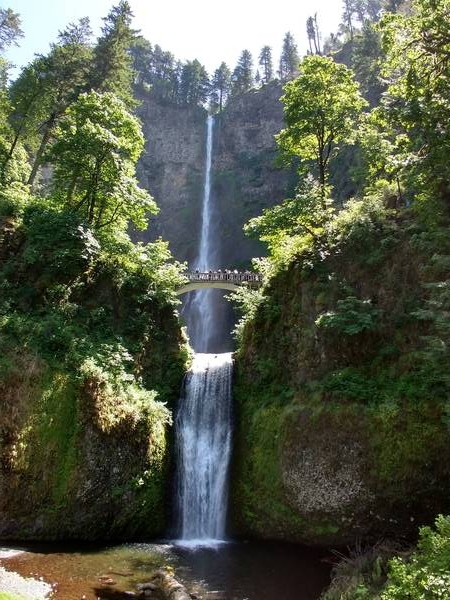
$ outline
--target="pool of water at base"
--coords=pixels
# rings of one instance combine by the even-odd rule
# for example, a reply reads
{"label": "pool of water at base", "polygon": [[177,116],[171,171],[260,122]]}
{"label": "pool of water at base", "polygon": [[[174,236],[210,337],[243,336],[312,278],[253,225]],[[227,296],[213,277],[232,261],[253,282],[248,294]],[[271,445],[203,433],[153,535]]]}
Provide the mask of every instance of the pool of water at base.
{"label": "pool of water at base", "polygon": [[329,582],[332,554],[296,545],[264,542],[233,542],[193,548],[163,542],[151,543],[126,544],[101,548],[92,546],[74,547],[39,546],[25,548],[25,552],[0,559],[0,564],[7,569],[16,571],[23,576],[41,578],[54,586],[54,599],[59,600],[118,600],[133,597],[129,592],[136,592],[136,585],[148,581],[155,570],[167,566],[173,568],[175,577],[186,586],[188,592],[206,600],[317,600]]}

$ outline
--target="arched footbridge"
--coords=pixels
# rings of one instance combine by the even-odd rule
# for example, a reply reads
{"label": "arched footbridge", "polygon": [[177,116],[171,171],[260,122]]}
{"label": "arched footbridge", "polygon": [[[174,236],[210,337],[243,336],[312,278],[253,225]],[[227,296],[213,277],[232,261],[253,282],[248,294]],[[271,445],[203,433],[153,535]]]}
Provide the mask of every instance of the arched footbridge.
{"label": "arched footbridge", "polygon": [[262,283],[262,275],[248,271],[222,271],[211,271],[201,272],[199,271],[189,272],[182,274],[189,280],[177,290],[177,295],[181,295],[188,292],[200,289],[209,288],[223,289],[233,291],[244,285],[253,289],[259,288]]}

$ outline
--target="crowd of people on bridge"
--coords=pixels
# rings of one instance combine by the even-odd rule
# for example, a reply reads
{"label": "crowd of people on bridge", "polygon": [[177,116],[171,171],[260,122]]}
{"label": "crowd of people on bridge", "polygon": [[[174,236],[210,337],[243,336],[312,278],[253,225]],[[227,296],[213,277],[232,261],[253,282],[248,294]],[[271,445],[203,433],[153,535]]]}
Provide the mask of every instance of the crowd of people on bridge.
{"label": "crowd of people on bridge", "polygon": [[232,270],[224,269],[226,270],[217,269],[219,270],[211,270],[204,272],[197,270],[194,272],[185,273],[189,280],[194,281],[229,281],[233,282],[240,281],[259,282],[263,279],[260,274],[248,270],[244,271]]}

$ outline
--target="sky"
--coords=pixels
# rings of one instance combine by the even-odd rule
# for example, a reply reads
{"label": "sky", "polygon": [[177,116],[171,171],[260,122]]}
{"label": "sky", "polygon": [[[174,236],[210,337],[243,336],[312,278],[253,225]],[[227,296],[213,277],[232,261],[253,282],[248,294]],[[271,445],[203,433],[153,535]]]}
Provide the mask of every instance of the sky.
{"label": "sky", "polygon": [[[219,3],[208,0],[129,0],[134,14],[133,26],[154,45],[158,44],[166,51],[170,51],[181,61],[197,59],[204,65],[211,75],[223,60],[233,70],[243,49],[251,50],[256,67],[259,53],[264,44],[272,47],[274,62],[277,66],[284,34],[289,30],[296,40],[300,54],[305,54],[307,48],[306,19],[316,13],[320,30],[324,39],[332,32],[337,31],[342,11],[342,0],[317,0],[310,2],[303,0],[223,0]],[[11,48],[6,56],[17,68],[11,72],[13,77],[21,67],[33,60],[35,53],[47,54],[49,45],[57,40],[58,31],[82,17],[89,16],[95,37],[99,36],[102,20],[113,5],[118,4],[118,0],[0,0],[0,8],[10,8],[21,15],[24,37],[19,40],[20,46]]]}

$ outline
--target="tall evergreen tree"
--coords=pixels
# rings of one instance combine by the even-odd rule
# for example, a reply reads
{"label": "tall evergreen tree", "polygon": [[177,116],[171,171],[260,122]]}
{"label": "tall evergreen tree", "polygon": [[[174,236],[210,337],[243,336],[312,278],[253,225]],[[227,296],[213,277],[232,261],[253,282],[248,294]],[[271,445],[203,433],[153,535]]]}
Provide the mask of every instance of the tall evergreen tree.
{"label": "tall evergreen tree", "polygon": [[243,50],[231,77],[232,87],[232,94],[237,95],[244,93],[252,88],[254,82],[253,69],[253,62],[252,55],[248,49]]}
{"label": "tall evergreen tree", "polygon": [[222,62],[218,69],[214,73],[211,84],[210,103],[212,108],[221,112],[229,94],[230,90],[231,72],[225,62]]}
{"label": "tall evergreen tree", "polygon": [[354,4],[354,0],[344,0],[344,3],[342,17],[343,23],[350,38],[350,40],[353,40],[354,30],[353,26]]}
{"label": "tall evergreen tree", "polygon": [[91,84],[92,88],[100,92],[111,92],[121,99],[130,108],[135,106],[132,93],[132,87],[134,76],[132,65],[132,57],[130,51],[136,32],[130,28],[133,15],[129,2],[125,0],[120,0],[119,4],[113,7],[107,16],[103,20],[102,34],[98,40],[94,52],[94,65]]}
{"label": "tall evergreen tree", "polygon": [[279,74],[282,81],[293,79],[298,72],[299,61],[300,61],[296,43],[291,33],[287,32],[284,37],[279,67]]}
{"label": "tall evergreen tree", "polygon": [[259,64],[262,68],[262,83],[266,84],[273,79],[273,69],[272,52],[271,47],[266,45],[261,50],[259,57]]}
{"label": "tall evergreen tree", "polygon": [[150,83],[153,60],[153,48],[150,42],[142,36],[136,36],[132,41],[130,48],[130,52],[132,59],[132,67],[135,72],[135,83],[141,85]]}
{"label": "tall evergreen tree", "polygon": [[309,54],[321,54],[320,39],[320,35],[318,27],[317,18],[317,13],[313,16],[308,17],[306,24],[307,35],[309,44]]}
{"label": "tall evergreen tree", "polygon": [[51,139],[53,131],[64,113],[70,105],[87,86],[91,65],[92,52],[89,43],[91,32],[88,18],[84,18],[75,24],[71,24],[58,35],[58,44],[52,44],[49,55],[39,57],[28,67],[23,72],[13,85],[11,89],[12,113],[11,118],[16,134],[5,162],[10,159],[20,136],[27,130],[31,133],[32,127],[38,145],[28,183],[33,184],[44,153]]}
{"label": "tall evergreen tree", "polygon": [[13,44],[17,44],[17,39],[24,36],[20,26],[21,22],[19,14],[14,12],[11,8],[6,9],[0,8],[0,52],[2,52],[8,47]]}
{"label": "tall evergreen tree", "polygon": [[204,66],[196,59],[192,61],[188,61],[183,65],[182,69],[180,87],[180,100],[182,104],[193,105],[204,103],[208,99],[209,85],[209,79],[208,74]]}

